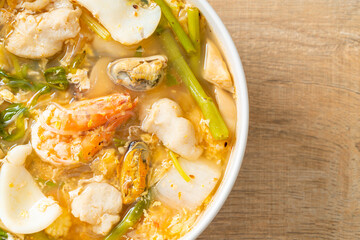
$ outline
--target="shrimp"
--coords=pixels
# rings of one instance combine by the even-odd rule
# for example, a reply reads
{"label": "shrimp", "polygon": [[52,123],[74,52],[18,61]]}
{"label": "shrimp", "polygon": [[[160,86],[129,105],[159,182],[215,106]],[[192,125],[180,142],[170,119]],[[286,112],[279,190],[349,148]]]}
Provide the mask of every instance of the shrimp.
{"label": "shrimp", "polygon": [[111,94],[113,95],[92,99],[72,103],[67,110],[66,109],[56,104],[51,104],[41,115],[39,119],[44,124],[54,128],[57,132],[70,135],[82,131],[87,131],[105,124],[112,121],[112,120],[127,114],[127,110],[131,110],[133,108],[133,104],[130,100],[130,96],[122,94]]}
{"label": "shrimp", "polygon": [[132,115],[131,111],[136,105],[137,101],[131,101],[130,96],[122,94],[114,94],[109,96],[72,103],[67,109],[51,103],[40,115],[36,123],[32,125],[31,138],[32,146],[39,156],[45,161],[55,165],[68,165],[89,162],[97,152],[110,143],[116,129],[118,127]]}

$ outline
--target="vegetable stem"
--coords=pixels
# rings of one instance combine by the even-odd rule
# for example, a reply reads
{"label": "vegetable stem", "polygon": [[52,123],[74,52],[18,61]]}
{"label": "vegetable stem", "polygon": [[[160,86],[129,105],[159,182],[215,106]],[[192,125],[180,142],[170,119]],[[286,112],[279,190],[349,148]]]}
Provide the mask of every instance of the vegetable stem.
{"label": "vegetable stem", "polygon": [[135,57],[142,57],[144,51],[142,47],[143,46],[139,46],[136,50],[135,55]]}
{"label": "vegetable stem", "polygon": [[103,39],[105,40],[109,40],[111,37],[111,35],[106,28],[99,23],[89,12],[83,10],[80,19],[93,31]]}
{"label": "vegetable stem", "polygon": [[165,0],[154,0],[160,7],[162,11],[163,14],[168,21],[175,34],[187,53],[193,53],[197,52],[191,40],[187,34],[185,32],[181,25],[177,19],[173,14],[170,8],[164,1]]}
{"label": "vegetable stem", "polygon": [[206,120],[210,120],[208,126],[213,137],[217,140],[223,140],[229,138],[229,131],[220,113],[212,99],[207,95],[198,81],[182,55],[172,34],[168,29],[164,29],[160,34],[160,39],[164,48],[167,53],[169,60],[177,71],[182,80],[189,90],[191,94],[196,101],[202,112]]}
{"label": "vegetable stem", "polygon": [[197,71],[198,69],[197,65],[198,66],[200,62],[201,54],[201,44],[200,29],[200,25],[199,10],[196,8],[190,8],[187,10],[188,18],[188,26],[190,39],[191,39],[196,49],[196,53],[192,54],[190,58],[190,64],[192,68],[193,71]]}
{"label": "vegetable stem", "polygon": [[75,56],[74,59],[73,59],[68,67],[68,71],[71,72],[76,72],[75,70],[79,68],[83,63],[86,56],[86,52],[85,50]]}
{"label": "vegetable stem", "polygon": [[22,70],[19,63],[18,58],[14,55],[10,53],[9,54],[11,61],[12,64],[15,71],[15,75],[19,77],[22,77]]}
{"label": "vegetable stem", "polygon": [[170,150],[169,151],[170,158],[171,158],[175,168],[176,168],[179,173],[183,179],[187,182],[189,182],[191,179],[186,173],[181,166],[175,153]]}
{"label": "vegetable stem", "polygon": [[148,209],[150,205],[151,201],[151,190],[149,190],[148,194],[140,199],[127,213],[120,223],[111,231],[105,239],[106,240],[117,240],[121,239],[122,236],[127,233],[129,229],[135,225],[140,219],[143,216],[144,210]]}
{"label": "vegetable stem", "polygon": [[199,10],[196,8],[190,8],[187,10],[188,18],[188,22],[189,36],[193,43],[197,51],[200,49],[200,25]]}
{"label": "vegetable stem", "polygon": [[47,85],[43,85],[31,98],[28,102],[27,106],[31,109],[31,108],[35,106],[37,102],[40,97],[41,96],[45,94],[50,92],[51,90],[51,88]]}

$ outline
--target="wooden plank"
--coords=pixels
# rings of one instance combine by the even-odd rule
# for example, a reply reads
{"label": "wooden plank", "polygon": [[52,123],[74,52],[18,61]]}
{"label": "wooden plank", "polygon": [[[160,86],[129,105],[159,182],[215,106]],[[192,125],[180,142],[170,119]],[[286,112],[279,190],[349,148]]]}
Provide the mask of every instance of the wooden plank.
{"label": "wooden plank", "polygon": [[360,113],[360,2],[353,0],[222,0],[209,0],[228,28],[235,42],[242,59],[247,78],[250,98],[250,127],[248,145],[242,169],[232,193],[220,213],[199,239],[360,239]]}

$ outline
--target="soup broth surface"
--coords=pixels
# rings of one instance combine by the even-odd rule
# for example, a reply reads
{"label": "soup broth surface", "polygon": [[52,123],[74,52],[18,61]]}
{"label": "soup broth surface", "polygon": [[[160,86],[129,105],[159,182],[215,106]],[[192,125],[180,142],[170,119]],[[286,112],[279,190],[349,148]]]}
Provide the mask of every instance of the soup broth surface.
{"label": "soup broth surface", "polygon": [[[209,204],[220,183],[235,140],[236,111],[231,76],[204,18],[200,12],[198,21],[199,29],[198,41],[193,42],[196,52],[189,54],[163,15],[161,20],[149,17],[157,23],[152,33],[134,44],[123,44],[123,35],[115,38],[117,29],[110,26],[102,12],[102,0],[97,3],[98,14],[93,14],[94,1],[77,1],[59,0],[37,1],[9,0],[1,1],[0,26],[0,158],[0,219],[0,232],[12,239],[178,239],[190,231],[203,211]],[[191,12],[196,8],[185,1],[179,0],[164,1],[191,42]],[[121,0],[131,7],[130,21],[137,21],[133,15],[149,14],[160,5],[158,1],[135,1]],[[53,201],[38,213],[38,219],[46,219],[43,228],[29,222],[33,213],[30,207],[36,205],[28,195],[41,193],[38,198]],[[15,180],[7,172],[9,167],[14,166],[30,173],[31,179],[19,175],[16,179],[24,179],[24,185],[12,187]],[[184,64],[173,58],[162,38],[166,32],[170,33]],[[9,211],[3,210],[11,206],[11,199],[14,194],[19,196],[16,209]],[[183,74],[183,64],[199,84],[188,83],[191,76]],[[140,21],[141,37],[147,31],[149,23]],[[129,26],[122,32],[131,35],[137,32]],[[36,183],[29,192],[24,190],[32,181]],[[218,119],[224,126],[215,126],[212,119]],[[207,97],[195,98],[202,90]],[[221,139],[215,136],[216,132],[225,133]],[[58,21],[65,14],[66,25]],[[56,208],[53,213],[47,212],[50,205]],[[123,231],[125,219],[131,225]],[[21,153],[25,158],[22,164],[14,163],[21,160]],[[106,38],[98,29],[104,29]],[[21,220],[23,225],[14,223]],[[119,23],[127,22],[119,18]],[[126,28],[119,24],[119,29]]]}

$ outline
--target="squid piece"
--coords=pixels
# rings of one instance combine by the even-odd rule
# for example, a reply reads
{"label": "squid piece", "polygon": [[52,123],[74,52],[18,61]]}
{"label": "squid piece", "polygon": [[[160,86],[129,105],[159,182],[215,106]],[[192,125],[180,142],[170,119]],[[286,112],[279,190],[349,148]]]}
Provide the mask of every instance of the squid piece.
{"label": "squid piece", "polygon": [[30,145],[21,145],[11,149],[6,158],[7,162],[5,162],[1,168],[0,175],[0,218],[4,225],[12,232],[18,234],[29,234],[41,231],[47,227],[58,218],[62,211],[58,203],[51,198],[46,197],[41,191],[37,184],[24,166],[25,160],[32,150]]}
{"label": "squid piece", "polygon": [[100,1],[96,0],[75,0],[81,5],[88,9],[103,25],[110,33],[113,39],[123,44],[128,45],[135,44],[146,38],[150,37],[157,27],[161,17],[161,8],[155,4],[151,4],[145,8],[136,4],[136,8],[127,0],[119,0],[115,1],[111,0],[104,0]]}
{"label": "squid piece", "polygon": [[236,116],[236,107],[234,99],[230,93],[216,86],[215,87],[214,92],[216,101],[219,107],[219,110],[227,125],[227,126],[232,133],[234,133],[236,129],[236,121],[237,117]]}
{"label": "squid piece", "polygon": [[190,161],[180,158],[179,161],[185,172],[191,177],[191,181],[187,182],[183,179],[177,170],[173,166],[157,184],[154,188],[156,198],[163,203],[171,207],[179,209],[185,208],[190,209],[195,209],[200,206],[213,190],[215,187],[221,175],[221,171],[217,166],[212,166],[204,160]]}
{"label": "squid piece", "polygon": [[108,74],[115,84],[121,85],[131,90],[136,91],[143,91],[150,90],[154,88],[159,85],[163,78],[165,74],[164,70],[167,65],[167,57],[160,55],[156,55],[158,56],[154,56],[143,58],[125,58],[117,60],[109,64],[108,69]]}
{"label": "squid piece", "polygon": [[57,165],[62,165],[77,164],[80,162],[88,162],[99,151],[105,146],[109,144],[117,127],[133,115],[131,111],[137,103],[131,101],[130,96],[122,94],[114,94],[109,96],[105,97],[81,101],[72,103],[69,108],[65,108],[52,104],[40,115],[37,122],[32,126],[31,139],[32,145],[37,154],[45,161]]}
{"label": "squid piece", "polygon": [[129,204],[133,202],[145,191],[146,187],[147,177],[149,169],[150,159],[150,154],[147,145],[143,142],[139,141],[135,141],[130,143],[127,153],[124,155],[120,175],[120,181],[124,204]]}
{"label": "squid piece", "polygon": [[194,127],[190,121],[182,117],[182,111],[179,105],[175,102],[167,98],[163,98],[155,102],[148,111],[142,122],[141,129],[145,131],[156,134],[166,147],[187,159],[195,160],[200,157],[203,151],[197,144]]}
{"label": "squid piece", "polygon": [[203,75],[204,79],[213,84],[217,86],[230,92],[234,92],[232,80],[226,64],[222,57],[220,52],[215,44],[210,40],[208,40],[206,46],[206,52],[204,66]]}

